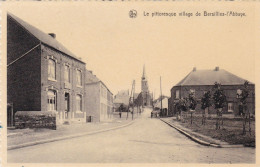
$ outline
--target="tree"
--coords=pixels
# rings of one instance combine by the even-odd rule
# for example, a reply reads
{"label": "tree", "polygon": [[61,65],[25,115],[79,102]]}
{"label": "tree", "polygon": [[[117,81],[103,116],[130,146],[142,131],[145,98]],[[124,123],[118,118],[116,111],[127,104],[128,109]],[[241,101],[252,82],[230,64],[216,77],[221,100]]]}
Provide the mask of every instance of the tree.
{"label": "tree", "polygon": [[188,99],[189,103],[189,107],[191,115],[191,125],[192,123],[192,114],[195,109],[197,105],[197,102],[195,96],[195,91],[191,90],[190,90]]}
{"label": "tree", "polygon": [[135,106],[137,106],[137,111],[138,109],[139,114],[141,114],[141,110],[140,107],[142,106],[143,100],[142,93],[140,93],[136,99],[134,101]]}
{"label": "tree", "polygon": [[220,117],[222,121],[222,126],[223,124],[223,116],[222,118],[223,107],[225,106],[226,102],[226,97],[223,90],[221,88],[221,84],[216,82],[215,83],[214,87],[215,91],[213,95],[214,105],[215,105],[215,109],[217,109],[216,114],[217,112],[216,128],[216,130],[220,129]]}
{"label": "tree", "polygon": [[180,111],[179,109],[181,115],[181,119],[184,121],[185,121],[183,117],[184,117],[184,112],[185,114],[188,109],[188,102],[187,98],[181,98],[179,101],[179,107]]}
{"label": "tree", "polygon": [[248,88],[249,82],[247,81],[245,81],[243,91],[242,89],[241,95],[239,91],[237,94],[237,95],[240,100],[240,105],[242,106],[243,112],[242,114],[244,122],[243,120],[243,134],[246,134],[246,124],[247,118],[248,116],[249,122],[249,132],[251,136],[251,132],[250,117],[250,112],[248,110],[247,101],[248,95],[249,97],[249,92]]}
{"label": "tree", "polygon": [[205,125],[206,121],[206,119],[205,115],[208,110],[209,113],[209,108],[211,105],[211,93],[212,92],[209,91],[205,92],[201,100],[201,109],[205,110],[202,112],[202,125]]}

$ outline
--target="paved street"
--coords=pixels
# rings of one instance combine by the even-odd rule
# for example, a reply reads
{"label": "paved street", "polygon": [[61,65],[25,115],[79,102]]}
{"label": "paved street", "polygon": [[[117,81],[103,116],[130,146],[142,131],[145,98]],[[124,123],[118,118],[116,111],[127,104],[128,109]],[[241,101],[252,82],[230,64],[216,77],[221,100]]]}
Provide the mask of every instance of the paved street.
{"label": "paved street", "polygon": [[204,146],[197,144],[164,123],[158,119],[150,119],[150,110],[146,109],[142,115],[142,117],[137,119],[135,123],[127,127],[115,130],[92,135],[49,143],[8,151],[8,162],[19,162],[28,163],[32,162],[45,163],[57,163],[61,162],[74,163],[167,163],[233,163],[255,163],[255,148],[216,148]]}

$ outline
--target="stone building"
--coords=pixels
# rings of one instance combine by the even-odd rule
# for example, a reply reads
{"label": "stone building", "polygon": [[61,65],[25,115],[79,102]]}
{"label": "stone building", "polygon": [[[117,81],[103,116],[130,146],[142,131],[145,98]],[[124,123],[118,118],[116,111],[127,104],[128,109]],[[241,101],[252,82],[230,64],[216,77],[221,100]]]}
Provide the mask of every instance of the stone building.
{"label": "stone building", "polygon": [[[219,69],[219,66],[214,69],[210,70],[197,70],[195,68],[184,78],[179,83],[172,87],[171,92],[171,96],[169,100],[169,114],[174,115],[177,110],[175,107],[175,103],[179,100],[177,99],[188,97],[190,90],[195,91],[195,96],[200,102],[200,100],[204,94],[204,92],[210,90],[212,95],[214,92],[214,83],[216,82],[220,83],[223,90],[226,96],[227,100],[227,104],[223,109],[223,113],[228,114],[232,114],[237,115],[241,114],[239,107],[242,107],[239,105],[239,101],[237,93],[244,89],[244,84],[246,80],[239,77],[223,69]],[[249,91],[250,91],[248,99],[247,99],[249,111],[254,114],[255,112],[255,85],[249,81]],[[199,102],[196,108],[196,112],[201,112],[201,106]],[[209,108],[209,113],[215,113],[214,105]]]}
{"label": "stone building", "polygon": [[111,119],[113,115],[113,95],[112,93],[103,82],[94,75],[93,76],[92,71],[90,71],[86,70],[86,79],[85,83],[86,95],[86,108],[87,116],[91,116],[92,121],[97,122],[101,121],[105,121]]}
{"label": "stone building", "polygon": [[55,33],[47,34],[17,17],[9,13],[7,16],[7,102],[13,105],[13,109],[14,113],[18,111],[57,111],[57,115],[56,118],[62,122],[68,120],[78,121],[85,120],[86,113],[85,110],[85,68],[86,64],[79,58],[78,58],[55,39]]}

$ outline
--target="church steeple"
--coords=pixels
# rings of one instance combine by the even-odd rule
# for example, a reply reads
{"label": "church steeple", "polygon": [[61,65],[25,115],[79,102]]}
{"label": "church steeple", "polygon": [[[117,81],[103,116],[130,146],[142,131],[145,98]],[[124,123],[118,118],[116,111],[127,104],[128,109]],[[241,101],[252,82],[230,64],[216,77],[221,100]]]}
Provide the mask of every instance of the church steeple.
{"label": "church steeple", "polygon": [[149,92],[148,83],[146,76],[145,68],[145,64],[143,67],[143,72],[141,84],[142,84],[142,92],[144,93],[145,92]]}
{"label": "church steeple", "polygon": [[145,65],[143,65],[143,72],[142,79],[146,79],[146,78]]}
{"label": "church steeple", "polygon": [[146,106],[150,106],[151,102],[151,97],[149,91],[148,82],[145,69],[145,65],[143,65],[143,74],[141,80],[141,91],[143,99],[143,105]]}

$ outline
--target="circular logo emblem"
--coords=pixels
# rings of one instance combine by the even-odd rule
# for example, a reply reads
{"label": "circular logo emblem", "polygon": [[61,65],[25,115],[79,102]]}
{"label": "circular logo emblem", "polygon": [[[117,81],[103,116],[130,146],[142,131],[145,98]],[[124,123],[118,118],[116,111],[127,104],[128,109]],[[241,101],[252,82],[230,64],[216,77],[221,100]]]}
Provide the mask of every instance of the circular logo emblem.
{"label": "circular logo emblem", "polygon": [[136,18],[137,16],[137,11],[135,10],[130,10],[129,13],[129,17],[132,18]]}

